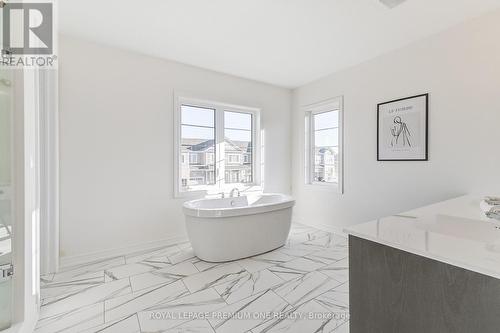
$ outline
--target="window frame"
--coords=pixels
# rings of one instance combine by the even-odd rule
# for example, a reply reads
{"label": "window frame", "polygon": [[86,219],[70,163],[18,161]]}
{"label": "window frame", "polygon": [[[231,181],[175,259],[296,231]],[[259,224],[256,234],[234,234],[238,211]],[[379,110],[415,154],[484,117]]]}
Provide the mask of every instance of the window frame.
{"label": "window frame", "polygon": [[[178,198],[202,196],[224,192],[229,193],[233,188],[237,188],[241,191],[262,191],[262,180],[263,168],[261,155],[260,124],[260,114],[261,110],[259,108],[237,105],[191,97],[187,94],[174,93],[174,147],[173,151],[174,155],[174,197]],[[214,152],[216,185],[206,185],[203,189],[187,190],[182,189],[181,171],[182,166],[181,149],[181,109],[182,105],[187,105],[215,110],[215,123],[214,121],[216,147]],[[252,114],[251,134],[252,144],[252,183],[225,183],[225,146],[224,142],[225,136],[224,111],[239,113]]]}
{"label": "window frame", "polygon": [[200,158],[199,153],[189,153],[189,165],[199,165],[200,163]]}
{"label": "window frame", "polygon": [[[305,141],[304,172],[305,184],[314,188],[320,188],[329,189],[338,192],[340,195],[344,193],[344,121],[344,113],[343,96],[332,98],[320,102],[302,106],[305,114]],[[314,181],[315,161],[315,133],[314,116],[320,114],[338,110],[338,178],[337,182],[333,183],[320,182]]]}
{"label": "window frame", "polygon": [[[241,156],[233,153],[229,153],[227,154],[228,158],[228,164],[241,164],[241,159],[239,157]],[[232,161],[231,160],[229,157],[237,157],[235,158],[236,162]]]}

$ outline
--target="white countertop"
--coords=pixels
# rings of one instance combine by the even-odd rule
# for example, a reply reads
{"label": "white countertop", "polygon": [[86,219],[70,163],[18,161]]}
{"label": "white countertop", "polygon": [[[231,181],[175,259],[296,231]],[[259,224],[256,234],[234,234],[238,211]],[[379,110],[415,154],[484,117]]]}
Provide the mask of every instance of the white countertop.
{"label": "white countertop", "polygon": [[351,235],[449,264],[500,279],[500,222],[486,218],[479,207],[482,197],[476,196],[465,196],[413,210],[400,214],[346,228],[345,232]]}

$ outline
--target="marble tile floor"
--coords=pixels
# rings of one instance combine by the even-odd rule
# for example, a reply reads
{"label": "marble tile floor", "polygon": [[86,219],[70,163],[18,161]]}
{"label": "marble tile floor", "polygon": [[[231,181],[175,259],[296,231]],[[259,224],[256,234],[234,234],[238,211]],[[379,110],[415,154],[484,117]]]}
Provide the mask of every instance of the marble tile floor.
{"label": "marble tile floor", "polygon": [[318,230],[299,224],[293,224],[286,246],[267,253],[238,261],[217,264],[204,262],[195,257],[189,243],[183,243],[168,247],[108,259],[64,269],[60,273],[43,276],[41,280],[41,292],[42,306],[36,333],[76,332],[137,333],[157,332],[242,333],[286,332],[307,333],[331,332],[340,333],[349,333],[348,311],[349,307],[347,241],[345,237]]}

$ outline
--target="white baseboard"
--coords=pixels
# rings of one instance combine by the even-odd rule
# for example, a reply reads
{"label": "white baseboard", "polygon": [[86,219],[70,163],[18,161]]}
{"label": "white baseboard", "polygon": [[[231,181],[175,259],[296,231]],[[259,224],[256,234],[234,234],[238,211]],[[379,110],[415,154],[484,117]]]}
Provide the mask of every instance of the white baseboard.
{"label": "white baseboard", "polygon": [[60,259],[60,268],[62,269],[77,265],[80,265],[97,261],[125,255],[137,252],[152,250],[163,247],[171,246],[177,244],[188,241],[187,235],[177,235],[169,238],[145,243],[136,244],[129,246],[100,251],[84,254],[74,256],[62,257]]}
{"label": "white baseboard", "polygon": [[[60,268],[62,269],[77,265],[80,265],[98,261],[142,251],[153,250],[158,248],[165,247],[188,241],[187,235],[178,235],[165,239],[137,244],[125,247],[111,249],[73,256],[61,257],[60,260]],[[343,233],[343,228],[329,225],[304,223],[304,222],[295,220],[294,222],[309,226],[321,230],[333,233],[340,236],[347,238],[347,234]]]}
{"label": "white baseboard", "polygon": [[33,333],[36,327],[36,325],[38,321],[38,314],[32,318],[27,318],[22,322],[13,324],[11,327],[1,331],[3,333]]}
{"label": "white baseboard", "polygon": [[294,220],[295,223],[299,223],[307,226],[331,233],[347,238],[348,236],[343,230],[343,228],[341,227],[334,226],[322,224],[318,224],[304,223],[303,221],[299,220]]}

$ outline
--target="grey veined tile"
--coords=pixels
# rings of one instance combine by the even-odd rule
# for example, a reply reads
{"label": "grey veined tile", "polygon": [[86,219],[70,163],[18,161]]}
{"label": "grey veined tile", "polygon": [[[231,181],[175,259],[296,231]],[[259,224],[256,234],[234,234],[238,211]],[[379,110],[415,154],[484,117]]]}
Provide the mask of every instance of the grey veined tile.
{"label": "grey veined tile", "polygon": [[104,273],[101,271],[91,274],[87,274],[79,279],[74,279],[70,281],[58,281],[52,282],[47,280],[41,281],[40,289],[42,304],[45,305],[49,303],[53,303],[60,299],[65,298],[83,291],[83,290],[91,288],[105,283]]}
{"label": "grey veined tile", "polygon": [[198,258],[192,261],[192,262],[197,269],[197,270],[201,272],[203,271],[217,267],[221,265],[223,265],[226,263],[219,263],[207,262],[202,260]]}
{"label": "grey veined tile", "polygon": [[336,313],[343,314],[348,317],[349,311],[349,283],[347,282],[326,292],[315,298],[318,303],[332,312]]}
{"label": "grey veined tile", "polygon": [[189,260],[195,260],[197,259],[191,246],[187,243],[183,246],[179,245],[179,251],[176,252],[168,256],[168,259],[171,264],[176,264]]}
{"label": "grey veined tile", "polygon": [[41,278],[40,287],[42,305],[47,305],[72,296],[91,288],[104,284],[105,279],[103,270],[125,264],[124,257],[116,257],[109,259],[96,261],[86,264],[72,266],[63,268],[60,273],[45,275]]}
{"label": "grey veined tile", "polygon": [[138,319],[136,314],[132,315],[115,321],[102,324],[91,328],[82,332],[83,333],[142,333],[140,328]]}
{"label": "grey veined tile", "polygon": [[127,256],[126,257],[126,262],[130,264],[131,263],[141,263],[152,267],[158,269],[164,268],[189,260],[193,260],[196,258],[193,251],[188,242],[181,245],[182,246],[176,245],[162,248],[150,251],[144,251]]}
{"label": "grey veined tile", "polygon": [[253,329],[251,333],[285,333],[302,333],[309,332],[313,333],[322,332],[330,332],[324,330],[325,327],[330,321],[331,316],[326,309],[313,300],[301,305],[286,313],[282,316],[278,318],[274,318]]}
{"label": "grey veined tile", "polygon": [[163,333],[215,333],[215,332],[212,327],[207,320],[193,320],[191,321],[183,324],[173,328],[167,330],[162,332]]}
{"label": "grey veined tile", "polygon": [[162,285],[152,288],[147,289],[127,295],[109,300],[105,302],[105,318],[106,322],[114,321],[123,318],[127,317],[135,313],[170,301],[188,294],[188,292],[181,281],[177,281],[166,285]]}
{"label": "grey veined tile", "polygon": [[240,301],[219,310],[220,317],[214,317],[209,319],[210,324],[214,327],[217,333],[228,333],[245,332],[250,331],[275,316],[284,312],[290,306],[271,290],[268,290]]}
{"label": "grey veined tile", "polygon": [[330,233],[328,232],[323,231],[314,229],[314,230],[302,233],[290,234],[289,238],[288,239],[288,244],[301,243],[312,241],[317,239],[326,237],[330,235]]}
{"label": "grey veined tile", "polygon": [[323,263],[323,262],[306,258],[299,258],[292,261],[285,263],[269,268],[270,271],[278,276],[284,280],[290,280],[294,279],[299,278],[308,273],[316,270],[327,265]]}
{"label": "grey veined tile", "polygon": [[[338,326],[334,327],[331,326],[333,325],[326,325],[324,330],[317,333],[349,333],[350,331],[349,321],[348,320]],[[336,324],[338,323],[333,323]]]}
{"label": "grey veined tile", "polygon": [[152,287],[157,285],[170,283],[178,280],[198,273],[198,271],[192,262],[187,261],[181,263],[164,268],[133,276],[130,277],[131,286],[133,291],[137,291]]}
{"label": "grey veined tile", "polygon": [[323,232],[319,234],[318,233],[318,237],[299,243],[291,242],[286,246],[296,251],[300,250],[305,251],[318,251],[327,249],[335,246],[337,237],[334,234]]}
{"label": "grey veined tile", "polygon": [[[170,246],[162,247],[154,249],[141,251],[129,254],[125,256],[126,263],[128,264],[135,263],[143,261],[154,263],[156,263],[156,267],[160,268],[163,267],[161,263],[166,263],[166,258],[171,255],[180,251],[179,247],[175,245]],[[160,260],[165,258],[165,261]]]}
{"label": "grey veined tile", "polygon": [[55,275],[55,273],[51,273],[47,274],[41,275],[40,279],[40,283],[42,284],[51,282],[53,279]]}
{"label": "grey veined tile", "polygon": [[108,259],[105,259],[84,264],[71,266],[69,267],[64,267],[60,272],[56,273],[50,281],[42,279],[42,284],[48,283],[63,282],[67,282],[89,278],[99,276],[97,275],[103,274],[104,270],[108,269],[125,264],[125,258],[121,256]]}
{"label": "grey veined tile", "polygon": [[316,248],[302,247],[302,243],[293,243],[287,242],[283,247],[279,249],[279,251],[289,256],[296,257],[303,257],[316,251],[318,251]]}
{"label": "grey veined tile", "polygon": [[293,306],[297,306],[314,298],[335,287],[340,286],[339,282],[335,281],[320,273],[316,272],[312,272],[305,275],[287,282],[273,289],[276,293]]}
{"label": "grey veined tile", "polygon": [[325,264],[331,264],[340,260],[347,258],[348,254],[347,249],[339,246],[335,246],[325,250],[317,251],[309,254],[305,256],[305,258],[324,263]]}
{"label": "grey veined tile", "polygon": [[300,277],[306,274],[307,272],[302,271],[289,268],[282,267],[278,265],[279,266],[270,267],[268,270],[282,279],[282,280],[287,281]]}
{"label": "grey veined tile", "polygon": [[217,292],[214,289],[210,288],[177,299],[168,303],[160,305],[138,313],[141,328],[143,333],[164,331],[178,326],[196,319],[204,319],[205,315],[219,310],[227,305]]}
{"label": "grey veined tile", "polygon": [[[45,275],[41,280],[42,307],[36,333],[75,332],[139,333],[144,332],[236,333],[287,332],[328,332],[347,333],[349,328],[348,321],[348,277],[347,238],[302,225],[293,225],[287,245],[271,252],[230,263],[208,263],[196,258],[189,242],[135,253],[128,255],[65,268],[61,273]],[[322,311],[333,314],[331,318],[314,318],[306,322],[298,314],[318,314]]]}
{"label": "grey veined tile", "polygon": [[299,258],[289,262],[278,265],[281,267],[293,269],[298,271],[309,272],[316,270],[321,267],[325,266],[326,264],[320,261],[316,260],[306,257],[302,258]]}
{"label": "grey veined tile", "polygon": [[138,262],[136,263],[131,263],[123,265],[108,269],[104,271],[106,281],[109,281],[123,279],[132,276],[151,271],[158,268],[152,266],[145,262]]}
{"label": "grey veined tile", "polygon": [[337,315],[335,314],[327,314],[328,319],[327,319],[317,331],[314,332],[318,333],[349,333],[349,320],[337,317]]}
{"label": "grey veined tile", "polygon": [[273,251],[256,256],[238,261],[238,264],[246,270],[251,273],[259,271],[279,264],[285,263],[296,258],[286,254],[282,252],[278,249]]}
{"label": "grey veined tile", "polygon": [[349,258],[344,258],[346,259],[341,260],[330,265],[325,266],[317,270],[320,272],[341,283],[347,282],[349,278],[348,259]]}
{"label": "grey veined tile", "polygon": [[242,267],[235,263],[229,263],[209,270],[198,273],[185,278],[182,280],[190,292],[195,292],[207,288],[212,287],[219,284],[239,278],[247,273]]}
{"label": "grey veined tile", "polygon": [[35,333],[76,332],[80,332],[91,327],[104,323],[104,302],[99,303],[84,307],[84,306],[59,314],[55,314],[50,316],[46,316],[38,321]]}
{"label": "grey veined tile", "polygon": [[317,231],[317,229],[303,224],[298,223],[294,223],[291,225],[290,234],[290,235],[297,234],[297,233],[312,232]]}
{"label": "grey veined tile", "polygon": [[124,280],[119,280],[99,285],[91,288],[85,289],[80,292],[55,300],[44,305],[41,309],[40,314],[41,319],[72,311],[93,304],[105,301],[105,300],[131,293],[130,283],[128,279]]}
{"label": "grey veined tile", "polygon": [[263,270],[251,274],[247,274],[235,280],[221,284],[215,287],[217,291],[228,304],[231,304],[251,296],[280,284],[284,281],[268,270]]}

